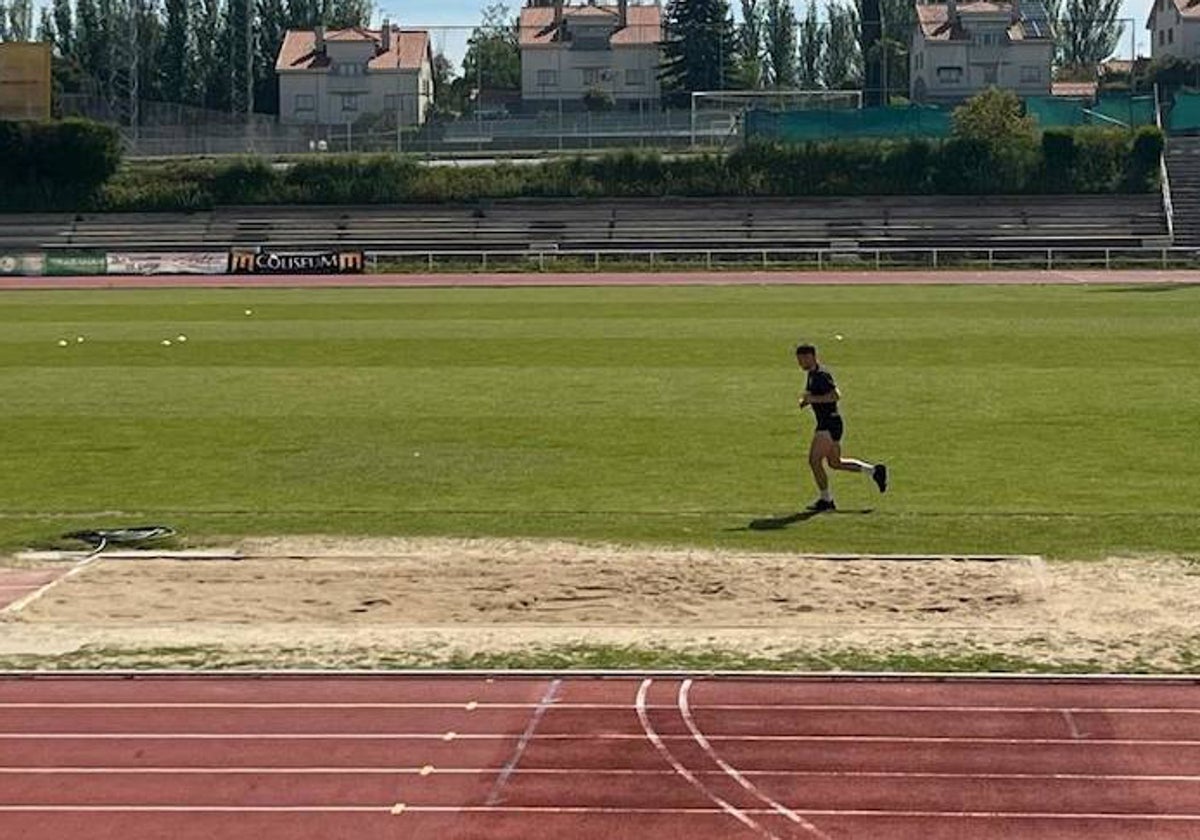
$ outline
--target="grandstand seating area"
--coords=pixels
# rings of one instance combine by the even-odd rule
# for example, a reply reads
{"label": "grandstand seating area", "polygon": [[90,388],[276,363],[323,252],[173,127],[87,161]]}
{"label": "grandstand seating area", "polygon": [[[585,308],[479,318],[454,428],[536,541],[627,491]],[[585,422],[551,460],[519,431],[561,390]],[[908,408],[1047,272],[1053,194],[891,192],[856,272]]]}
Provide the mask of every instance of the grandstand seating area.
{"label": "grandstand seating area", "polygon": [[475,206],[453,205],[346,207],[242,207],[187,214],[53,215],[0,216],[0,251],[26,248],[132,250],[187,250],[258,246],[279,249],[348,247],[390,251],[493,251],[703,248],[1027,248],[1131,248],[1169,245],[1160,197],[1156,194],[1124,196],[891,197],[776,200],[696,199],[486,202]]}

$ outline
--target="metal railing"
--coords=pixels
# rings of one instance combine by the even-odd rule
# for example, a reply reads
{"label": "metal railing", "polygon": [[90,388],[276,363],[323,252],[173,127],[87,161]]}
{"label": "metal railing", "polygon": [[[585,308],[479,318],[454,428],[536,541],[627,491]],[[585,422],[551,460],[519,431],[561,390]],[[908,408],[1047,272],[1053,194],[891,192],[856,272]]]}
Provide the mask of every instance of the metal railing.
{"label": "metal railing", "polygon": [[1173,244],[1175,240],[1173,216],[1173,208],[1166,157],[1167,152],[1166,145],[1166,135],[1163,130],[1158,83],[1154,84],[1154,110],[1156,127],[1163,133],[1164,143],[1159,162],[1160,172],[1160,185],[1168,237]]}
{"label": "metal railing", "polygon": [[627,249],[429,250],[424,251],[373,249],[366,251],[367,265],[374,270],[449,271],[492,271],[515,270],[534,271],[673,270],[831,270],[946,269],[960,268],[1036,270],[1075,268],[1115,269],[1128,268],[1200,268],[1200,250],[1174,247],[1105,248],[923,248],[903,247],[863,249],[839,248],[775,248],[699,249],[693,248]]}

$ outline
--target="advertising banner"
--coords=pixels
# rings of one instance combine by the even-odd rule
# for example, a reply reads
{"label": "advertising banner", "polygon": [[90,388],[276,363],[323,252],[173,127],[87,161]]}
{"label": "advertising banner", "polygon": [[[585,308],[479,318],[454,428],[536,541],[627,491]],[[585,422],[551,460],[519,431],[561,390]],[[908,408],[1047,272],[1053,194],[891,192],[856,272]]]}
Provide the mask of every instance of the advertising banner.
{"label": "advertising banner", "polygon": [[362,251],[294,252],[264,252],[245,250],[232,250],[229,256],[229,273],[236,274],[357,274],[365,271],[365,259]]}
{"label": "advertising banner", "polygon": [[44,259],[41,254],[19,253],[10,253],[0,252],[0,276],[34,276],[41,275],[44,270]]}
{"label": "advertising banner", "polygon": [[107,256],[107,273],[118,275],[202,274],[203,275],[218,275],[226,273],[228,258],[226,252],[110,252]]}
{"label": "advertising banner", "polygon": [[90,276],[103,275],[107,273],[107,263],[106,256],[103,252],[85,253],[67,253],[49,252],[45,255],[44,274],[55,276]]}

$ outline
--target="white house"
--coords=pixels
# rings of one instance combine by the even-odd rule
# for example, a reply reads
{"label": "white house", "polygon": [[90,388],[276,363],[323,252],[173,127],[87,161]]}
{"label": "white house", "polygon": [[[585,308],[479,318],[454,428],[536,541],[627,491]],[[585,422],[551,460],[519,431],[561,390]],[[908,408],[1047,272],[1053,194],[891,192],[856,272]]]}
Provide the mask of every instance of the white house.
{"label": "white house", "polygon": [[960,101],[990,87],[1010,90],[1021,96],[1051,95],[1051,71],[1055,45],[1045,6],[1040,2],[958,2],[950,0],[946,3],[916,4],[918,23],[913,34],[910,56],[910,95],[913,101],[927,103],[946,103]]}
{"label": "white house", "polygon": [[658,5],[630,5],[627,0],[619,0],[617,5],[568,5],[559,0],[547,6],[543,0],[534,0],[534,4],[521,9],[519,42],[521,54],[522,98],[528,107],[560,102],[576,108],[590,90],[608,93],[619,107],[633,108],[657,103],[662,94],[658,74],[661,57],[662,11]]}
{"label": "white house", "polygon": [[1166,56],[1192,60],[1200,59],[1200,0],[1152,0],[1146,27],[1151,33],[1151,57],[1155,59]]}
{"label": "white house", "polygon": [[402,30],[385,21],[380,30],[360,28],[325,31],[322,26],[312,30],[288,30],[275,64],[279,82],[281,123],[329,125],[352,123],[364,114],[375,113],[399,114],[401,124],[416,125],[424,123],[433,98],[433,71],[431,46],[428,32],[423,30]]}

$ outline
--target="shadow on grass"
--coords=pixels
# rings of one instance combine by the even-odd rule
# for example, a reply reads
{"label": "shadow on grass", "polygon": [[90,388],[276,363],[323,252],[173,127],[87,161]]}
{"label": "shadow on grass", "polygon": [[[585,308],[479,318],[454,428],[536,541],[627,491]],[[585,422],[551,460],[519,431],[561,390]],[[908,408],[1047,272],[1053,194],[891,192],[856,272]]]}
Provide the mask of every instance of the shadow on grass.
{"label": "shadow on grass", "polygon": [[1200,289],[1200,282],[1187,281],[1183,282],[1144,284],[1139,284],[1124,286],[1099,286],[1091,287],[1093,291],[1109,293],[1158,293]]}
{"label": "shadow on grass", "polygon": [[821,512],[807,510],[785,515],[753,519],[746,526],[724,529],[730,532],[759,531],[766,531],[783,529],[793,524],[806,521],[814,517],[824,515],[869,514],[873,512],[872,508],[843,510]]}

